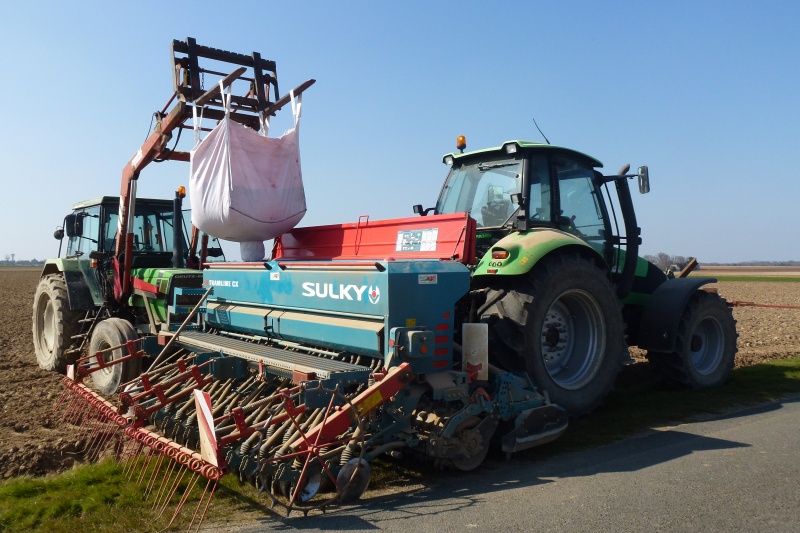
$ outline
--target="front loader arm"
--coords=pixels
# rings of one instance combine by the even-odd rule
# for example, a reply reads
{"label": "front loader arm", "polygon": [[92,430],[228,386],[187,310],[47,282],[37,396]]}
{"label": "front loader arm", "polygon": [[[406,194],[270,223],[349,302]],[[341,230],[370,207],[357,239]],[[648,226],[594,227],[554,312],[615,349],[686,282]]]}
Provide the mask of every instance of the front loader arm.
{"label": "front loader arm", "polygon": [[180,100],[167,115],[159,118],[153,132],[134,156],[125,166],[122,173],[115,251],[117,257],[123,254],[123,263],[115,262],[115,277],[122,282],[116,285],[119,289],[119,294],[115,288],[115,298],[120,301],[127,297],[131,290],[131,280],[133,233],[133,214],[135,210],[136,182],[142,169],[155,159],[162,158],[182,158],[181,156],[173,157],[167,151],[167,144],[170,140],[174,129],[181,126],[190,115],[188,106]]}

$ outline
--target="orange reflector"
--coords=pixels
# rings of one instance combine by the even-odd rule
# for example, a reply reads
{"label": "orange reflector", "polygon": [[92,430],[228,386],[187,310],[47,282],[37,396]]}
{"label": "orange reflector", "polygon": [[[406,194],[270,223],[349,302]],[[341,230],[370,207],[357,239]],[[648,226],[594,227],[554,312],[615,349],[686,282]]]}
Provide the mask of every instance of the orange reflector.
{"label": "orange reflector", "polygon": [[496,274],[498,271],[498,269],[487,269],[487,274]]}
{"label": "orange reflector", "polygon": [[465,136],[461,135],[460,134],[457,138],[457,149],[462,150],[466,149],[466,140]]}
{"label": "orange reflector", "polygon": [[497,249],[496,249],[492,251],[492,259],[507,259],[509,256],[509,252],[505,250]]}

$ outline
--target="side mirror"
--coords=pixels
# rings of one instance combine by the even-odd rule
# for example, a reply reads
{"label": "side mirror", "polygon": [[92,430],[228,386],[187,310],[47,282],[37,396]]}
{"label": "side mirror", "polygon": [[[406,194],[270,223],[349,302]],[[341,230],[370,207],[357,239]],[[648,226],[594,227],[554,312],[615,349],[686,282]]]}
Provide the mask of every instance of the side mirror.
{"label": "side mirror", "polygon": [[66,235],[69,237],[81,236],[83,231],[83,217],[76,214],[70,214],[65,217],[65,227]]}
{"label": "side mirror", "polygon": [[53,235],[56,240],[62,240],[64,236],[64,232],[63,228],[57,228],[54,233]]}
{"label": "side mirror", "polygon": [[434,207],[428,208],[423,208],[421,204],[417,204],[413,206],[413,212],[421,216],[426,216],[427,214],[435,209]]}
{"label": "side mirror", "polygon": [[649,172],[647,166],[640,166],[638,169],[638,180],[639,190],[640,194],[644,194],[649,193],[650,189],[649,178]]}

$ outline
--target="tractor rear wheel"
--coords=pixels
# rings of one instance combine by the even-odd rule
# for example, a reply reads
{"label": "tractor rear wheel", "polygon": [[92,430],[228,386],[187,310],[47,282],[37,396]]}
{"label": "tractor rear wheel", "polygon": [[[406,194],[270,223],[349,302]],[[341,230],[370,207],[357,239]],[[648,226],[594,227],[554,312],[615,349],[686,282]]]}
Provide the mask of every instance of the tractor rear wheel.
{"label": "tractor rear wheel", "polygon": [[67,287],[63,274],[58,273],[47,275],[41,278],[35,294],[33,305],[32,326],[33,340],[37,362],[42,369],[64,373],[67,365],[73,362],[76,357],[71,357],[66,353],[74,343],[72,337],[79,332],[79,321],[82,313],[70,309],[68,301]]}
{"label": "tractor rear wheel", "polygon": [[490,350],[494,363],[509,371],[525,371],[540,391],[548,394],[552,402],[562,407],[572,416],[584,415],[597,408],[612,388],[627,353],[620,305],[611,283],[603,271],[591,261],[576,255],[560,255],[543,261],[526,276],[513,279],[506,288],[489,289],[486,306],[482,311],[482,320],[490,325]]}
{"label": "tractor rear wheel", "polygon": [[[93,330],[90,343],[89,355],[93,355],[97,352],[122,345],[129,341],[138,338],[138,334],[130,322],[119,318],[109,318],[98,323]],[[136,378],[141,372],[141,359],[135,358],[110,367],[101,369],[91,374],[94,387],[103,394],[112,394],[116,391],[120,384]],[[112,361],[128,355],[128,350],[122,347],[105,354],[104,361]]]}
{"label": "tractor rear wheel", "polygon": [[676,351],[671,353],[648,352],[647,356],[667,384],[681,388],[704,389],[722,385],[727,380],[734,365],[734,359],[737,352],[737,340],[736,323],[731,310],[719,295],[704,291],[696,291],[686,308],[680,322],[676,339]]}

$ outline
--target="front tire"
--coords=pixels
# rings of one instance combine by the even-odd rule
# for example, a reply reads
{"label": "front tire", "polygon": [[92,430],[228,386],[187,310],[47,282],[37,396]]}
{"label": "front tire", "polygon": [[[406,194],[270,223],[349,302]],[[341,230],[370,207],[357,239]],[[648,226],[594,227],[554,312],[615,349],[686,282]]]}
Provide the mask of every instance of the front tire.
{"label": "front tire", "polygon": [[487,295],[487,305],[481,319],[490,324],[490,348],[494,363],[508,371],[526,371],[540,392],[546,392],[552,402],[562,407],[573,417],[587,414],[599,406],[613,386],[627,352],[620,306],[612,285],[604,272],[591,261],[577,255],[560,255],[543,261],[526,276],[512,279],[507,287],[490,290]]}
{"label": "front tire", "polygon": [[47,275],[41,278],[34,297],[33,307],[32,324],[33,343],[38,364],[42,369],[64,373],[67,365],[73,362],[78,354],[71,356],[66,353],[74,343],[72,337],[79,332],[79,321],[82,313],[70,309],[68,301],[67,287],[63,274],[58,273]]}
{"label": "front tire", "polygon": [[648,352],[647,356],[666,383],[675,387],[699,390],[720,386],[726,382],[734,365],[734,361],[737,350],[737,341],[736,322],[730,309],[718,294],[698,290],[692,297],[681,318],[676,338],[676,351],[671,353]]}
{"label": "front tire", "polygon": [[[128,321],[118,318],[109,318],[97,324],[93,331],[90,344],[89,355],[93,355],[100,351],[119,346],[131,340],[137,339],[138,335],[134,327]],[[100,392],[107,395],[112,394],[116,391],[120,384],[132,380],[140,374],[141,368],[141,358],[136,358],[105,368],[96,371],[91,374],[94,387]],[[106,361],[116,360],[128,355],[128,351],[123,347],[104,354]]]}

